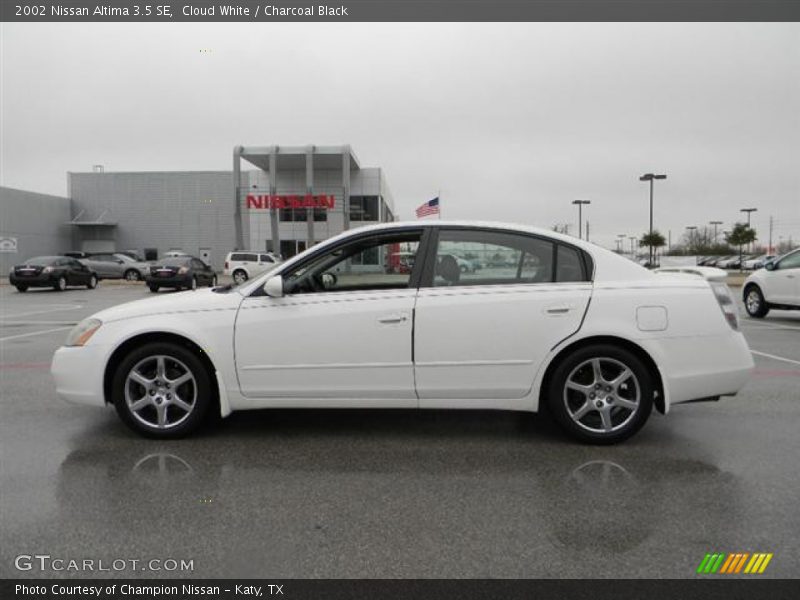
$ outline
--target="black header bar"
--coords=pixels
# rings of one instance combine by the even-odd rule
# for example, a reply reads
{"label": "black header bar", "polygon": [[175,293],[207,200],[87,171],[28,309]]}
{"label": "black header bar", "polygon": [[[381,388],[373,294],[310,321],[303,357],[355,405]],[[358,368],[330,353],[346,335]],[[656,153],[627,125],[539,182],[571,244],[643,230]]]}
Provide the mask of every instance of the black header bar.
{"label": "black header bar", "polygon": [[502,22],[507,21],[568,22],[772,22],[800,20],[800,0],[319,0],[315,2],[286,0],[236,0],[229,2],[198,0],[192,2],[163,0],[109,0],[98,2],[64,0],[60,1],[2,0],[0,4],[0,20],[4,22],[364,22]]}

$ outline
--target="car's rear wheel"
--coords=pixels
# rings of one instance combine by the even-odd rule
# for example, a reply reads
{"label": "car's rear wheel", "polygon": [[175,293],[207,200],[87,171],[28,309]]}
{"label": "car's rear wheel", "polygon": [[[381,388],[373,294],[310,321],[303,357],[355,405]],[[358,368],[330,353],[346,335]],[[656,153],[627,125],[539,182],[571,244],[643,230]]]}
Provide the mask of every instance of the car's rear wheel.
{"label": "car's rear wheel", "polygon": [[198,357],[186,348],[170,343],[150,343],[134,350],[121,362],[114,376],[112,387],[112,400],[119,415],[125,424],[135,431],[148,437],[163,438],[176,438],[184,436],[198,428],[212,403],[211,381],[207,370]]}
{"label": "car's rear wheel", "polygon": [[149,287],[150,291],[154,293],[157,293],[159,290],[159,286],[157,285],[150,284]]}
{"label": "car's rear wheel", "polygon": [[18,285],[16,286],[15,286],[18,291],[18,292],[23,293],[27,291],[28,287],[29,286],[22,285]]}
{"label": "car's rear wheel", "polygon": [[94,289],[97,287],[98,281],[97,277],[95,275],[91,275],[87,284],[87,288],[90,289]]}
{"label": "car's rear wheel", "polygon": [[634,434],[645,424],[652,410],[654,389],[654,380],[647,367],[634,353],[617,346],[601,344],[582,348],[569,355],[558,365],[551,378],[548,393],[548,406],[559,425],[569,434],[580,441],[596,444],[612,444],[625,440]]}
{"label": "car's rear wheel", "polygon": [[216,275],[214,275],[211,280],[209,287],[216,287],[218,284]]}
{"label": "car's rear wheel", "polygon": [[236,284],[242,284],[248,280],[248,276],[246,272],[240,269],[233,272],[233,279]]}
{"label": "car's rear wheel", "polygon": [[745,309],[750,316],[756,318],[762,318],[766,316],[770,310],[759,287],[755,285],[750,285],[745,289],[744,299]]}
{"label": "car's rear wheel", "polygon": [[67,282],[65,277],[61,276],[56,281],[54,285],[54,289],[57,291],[63,291],[65,290],[67,286]]}
{"label": "car's rear wheel", "polygon": [[128,269],[124,274],[124,278],[128,281],[139,281],[140,279],[140,275],[138,271],[134,269]]}

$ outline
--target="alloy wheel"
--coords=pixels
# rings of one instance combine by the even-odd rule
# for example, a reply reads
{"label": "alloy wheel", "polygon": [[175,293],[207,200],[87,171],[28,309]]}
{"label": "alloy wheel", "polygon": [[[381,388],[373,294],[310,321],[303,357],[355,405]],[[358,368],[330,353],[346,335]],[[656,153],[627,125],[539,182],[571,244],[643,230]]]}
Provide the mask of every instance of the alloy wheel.
{"label": "alloy wheel", "polygon": [[132,415],[145,426],[162,430],[174,428],[186,420],[195,409],[198,393],[197,383],[192,371],[181,361],[168,355],[157,355],[144,358],[133,366],[126,377],[124,391],[125,401]]}
{"label": "alloy wheel", "polygon": [[237,284],[241,284],[247,281],[247,274],[242,271],[236,271],[233,275],[234,282]]}
{"label": "alloy wheel", "polygon": [[761,306],[761,302],[760,295],[755,289],[751,289],[748,293],[746,299],[746,306],[749,314],[756,314],[759,310]]}
{"label": "alloy wheel", "polygon": [[577,426],[591,433],[610,433],[622,429],[633,419],[640,407],[641,393],[641,386],[633,370],[619,360],[608,357],[595,357],[582,362],[569,373],[563,392],[563,401],[568,415]]}

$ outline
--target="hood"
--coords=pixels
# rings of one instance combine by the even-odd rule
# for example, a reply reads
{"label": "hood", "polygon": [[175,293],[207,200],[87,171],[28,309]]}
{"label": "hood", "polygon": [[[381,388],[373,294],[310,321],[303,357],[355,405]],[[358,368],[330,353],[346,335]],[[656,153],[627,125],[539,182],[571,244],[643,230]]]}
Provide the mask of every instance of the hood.
{"label": "hood", "polygon": [[111,322],[125,319],[164,314],[194,312],[210,310],[231,309],[237,308],[243,299],[242,295],[235,290],[224,293],[218,293],[210,289],[167,293],[152,297],[125,303],[101,311],[91,316],[106,322]]}

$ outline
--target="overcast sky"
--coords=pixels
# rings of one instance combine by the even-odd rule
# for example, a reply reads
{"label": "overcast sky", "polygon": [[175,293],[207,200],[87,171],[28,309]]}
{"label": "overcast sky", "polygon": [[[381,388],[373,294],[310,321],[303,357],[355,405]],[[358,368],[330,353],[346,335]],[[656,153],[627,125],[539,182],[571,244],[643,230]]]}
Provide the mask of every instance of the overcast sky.
{"label": "overcast sky", "polygon": [[759,207],[753,221],[765,241],[769,214],[775,217],[777,235],[800,237],[800,24],[267,24],[1,24],[0,29],[2,72],[2,186],[66,195],[66,171],[86,171],[101,163],[109,171],[230,169],[233,145],[351,144],[363,166],[383,167],[401,217],[413,219],[413,208],[441,192],[443,217],[513,221],[548,227],[561,222],[577,228],[576,198],[592,200],[583,215],[590,220],[593,240],[611,247],[617,234],[642,234],[648,222],[647,186],[637,178],[649,170],[669,174],[656,188],[656,227],[677,239],[687,225],[736,221],[743,206]]}

